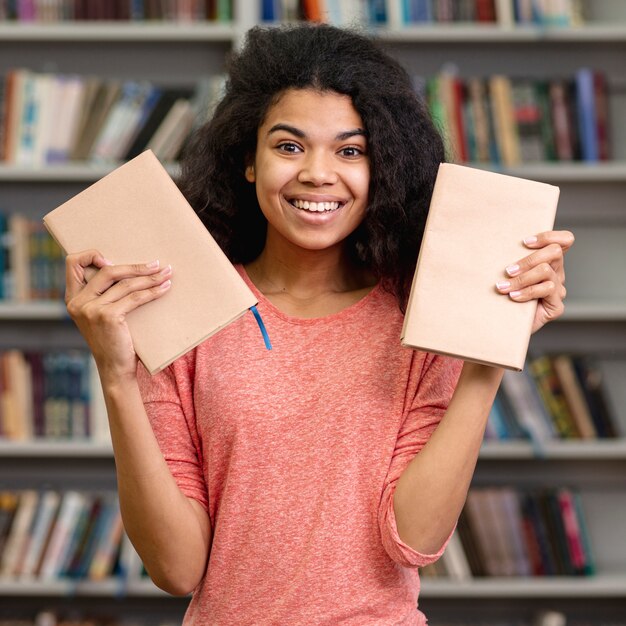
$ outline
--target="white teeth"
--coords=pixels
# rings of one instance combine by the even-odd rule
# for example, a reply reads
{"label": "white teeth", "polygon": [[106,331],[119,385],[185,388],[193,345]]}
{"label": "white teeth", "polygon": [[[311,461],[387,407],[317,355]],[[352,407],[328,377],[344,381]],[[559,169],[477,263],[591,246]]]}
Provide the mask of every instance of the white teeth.
{"label": "white teeth", "polygon": [[334,210],[338,208],[340,204],[339,202],[312,202],[301,200],[293,200],[292,203],[296,208],[300,209],[304,209],[313,212],[319,212],[330,211]]}

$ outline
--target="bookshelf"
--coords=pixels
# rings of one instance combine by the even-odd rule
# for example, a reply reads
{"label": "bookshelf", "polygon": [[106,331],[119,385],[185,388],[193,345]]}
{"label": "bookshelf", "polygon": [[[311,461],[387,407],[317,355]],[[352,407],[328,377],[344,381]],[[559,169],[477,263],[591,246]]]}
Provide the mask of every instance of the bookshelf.
{"label": "bookshelf", "polygon": [[[531,349],[538,351],[569,351],[626,356],[626,213],[622,204],[626,187],[626,128],[618,122],[626,112],[626,5],[605,0],[582,0],[591,20],[583,26],[551,28],[531,25],[426,24],[400,28],[370,27],[373,33],[414,75],[435,75],[445,64],[453,64],[461,76],[484,75],[500,72],[513,76],[541,77],[571,74],[584,65],[604,69],[610,79],[613,159],[605,163],[527,163],[513,167],[482,166],[561,186],[557,227],[573,229],[578,242],[567,258],[568,294],[565,316],[533,337]],[[544,446],[540,459],[529,442],[484,442],[475,478],[475,485],[549,485],[574,484],[581,488],[599,572],[591,577],[477,578],[468,582],[423,579],[420,605],[434,624],[510,623],[514,615],[530,624],[534,613],[541,608],[566,611],[573,624],[625,624],[626,606],[626,547],[621,539],[626,520],[626,441],[554,441]],[[234,21],[222,24],[118,23],[0,24],[0,76],[16,64],[39,71],[70,72],[183,85],[192,84],[198,76],[219,74],[228,52],[237,46],[246,30],[261,19],[255,1],[234,0]],[[162,619],[179,620],[188,599],[168,597],[146,580],[125,585],[115,578],[100,582],[56,580],[51,582],[1,579],[0,605],[14,617],[32,617],[34,607],[93,610],[127,616],[136,615],[155,625]],[[84,489],[113,487],[113,460],[109,445],[84,442],[0,442],[0,489],[20,489],[45,485]],[[0,163],[1,205],[37,218],[107,173],[113,166],[84,163],[40,167]],[[85,347],[59,302],[0,303],[0,349]]]}

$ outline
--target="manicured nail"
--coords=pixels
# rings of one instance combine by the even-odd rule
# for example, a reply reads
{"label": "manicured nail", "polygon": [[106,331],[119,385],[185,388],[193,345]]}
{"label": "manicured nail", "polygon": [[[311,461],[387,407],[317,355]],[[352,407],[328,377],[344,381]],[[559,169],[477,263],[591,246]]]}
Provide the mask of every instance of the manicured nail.
{"label": "manicured nail", "polygon": [[519,273],[520,269],[519,265],[515,264],[511,265],[506,268],[507,275],[508,273],[511,277]]}
{"label": "manicured nail", "polygon": [[171,285],[171,280],[166,280],[161,284],[159,288],[162,290],[164,290],[168,289]]}
{"label": "manicured nail", "polygon": [[531,236],[524,239],[523,238],[523,243],[527,245],[531,245],[537,242],[537,240],[538,240],[536,236]]}
{"label": "manicured nail", "polygon": [[507,289],[512,284],[508,281],[501,281],[496,283],[496,287],[500,290]]}
{"label": "manicured nail", "polygon": [[512,298],[516,298],[520,296],[521,295],[521,291],[513,291],[509,293],[509,296]]}
{"label": "manicured nail", "polygon": [[159,267],[159,261],[157,260],[145,264],[148,269],[153,269]]}

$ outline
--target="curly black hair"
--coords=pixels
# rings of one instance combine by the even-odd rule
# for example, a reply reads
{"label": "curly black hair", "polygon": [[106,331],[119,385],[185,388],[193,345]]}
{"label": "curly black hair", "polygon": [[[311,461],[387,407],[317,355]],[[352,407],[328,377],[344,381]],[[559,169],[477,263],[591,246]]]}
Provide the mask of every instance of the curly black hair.
{"label": "curly black hair", "polygon": [[233,263],[249,263],[264,249],[267,224],[258,204],[254,187],[245,180],[244,171],[255,155],[258,130],[268,110],[288,88],[312,88],[347,95],[360,115],[367,133],[370,164],[369,201],[364,221],[346,241],[355,262],[369,269],[385,288],[396,296],[401,310],[406,305],[438,166],[444,159],[444,144],[429,115],[426,105],[413,89],[410,78],[402,66],[369,37],[356,31],[323,24],[303,23],[278,27],[255,27],[248,31],[243,47],[229,59],[225,92],[210,121],[197,131],[183,154],[179,186],[206,226]]}

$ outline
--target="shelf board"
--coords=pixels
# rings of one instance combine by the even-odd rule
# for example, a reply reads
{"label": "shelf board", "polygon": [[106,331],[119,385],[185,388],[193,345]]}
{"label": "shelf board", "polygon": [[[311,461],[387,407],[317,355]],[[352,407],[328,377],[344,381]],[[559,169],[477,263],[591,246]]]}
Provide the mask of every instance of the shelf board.
{"label": "shelf board", "polygon": [[385,28],[374,28],[370,31],[381,40],[404,44],[464,42],[504,44],[545,41],[550,42],[584,42],[591,43],[626,42],[626,23],[589,23],[579,27],[544,27],[535,25],[506,27],[498,24],[412,24],[397,30],[392,30]]}
{"label": "shelf board", "polygon": [[[62,183],[66,182],[89,183],[94,182],[109,173],[122,163],[105,163],[76,162],[64,164],[40,166],[36,165],[16,165],[0,163],[0,182],[57,182]],[[178,164],[163,164],[172,176],[179,171]]]}
{"label": "shelf board", "polygon": [[[113,597],[117,598],[124,597],[138,598],[161,597],[172,597],[158,588],[149,580],[134,581],[127,584],[120,579],[110,578],[100,581],[57,579],[47,581],[34,578],[0,578],[0,597],[29,597],[36,596],[59,597],[67,596],[98,597]],[[185,600],[184,598],[173,598]]]}
{"label": "shelf board", "polygon": [[62,301],[45,301],[17,302],[5,301],[0,303],[0,320],[61,320],[65,319],[70,320],[65,305]]}
{"label": "shelf board", "polygon": [[605,162],[559,162],[529,163],[510,167],[494,164],[468,163],[467,165],[514,176],[552,183],[591,183],[626,182],[626,161],[609,161]]}
{"label": "shelf board", "polygon": [[559,321],[626,321],[626,301],[614,301],[578,300],[573,298],[572,300],[567,300],[565,304],[565,311]]}
{"label": "shelf board", "polygon": [[481,447],[480,460],[519,460],[540,458],[550,460],[626,460],[626,439],[613,439],[611,440],[595,440],[555,441],[544,444],[539,452],[529,441],[485,441]]}
{"label": "shelf board", "polygon": [[0,24],[0,42],[12,41],[21,42],[45,42],[54,41],[77,42],[105,41],[150,42],[210,42],[233,43],[237,31],[232,23],[160,22],[88,21],[86,22],[68,22],[51,24],[15,22]]}
{"label": "shelf board", "polygon": [[[626,460],[626,439],[613,439],[615,440],[563,441],[556,441],[545,444],[539,454],[529,441],[485,441],[481,447],[480,460],[508,460],[512,461],[539,458],[553,460]],[[113,458],[112,445],[107,442],[47,440],[18,441],[0,440],[0,458]]]}
{"label": "shelf board", "polygon": [[[61,41],[72,42],[95,41],[139,41],[184,42],[190,41],[231,43],[236,41],[239,26],[234,23],[207,22],[111,21],[83,21],[79,22],[60,22],[51,24],[14,22],[0,24],[0,41],[34,42]],[[626,42],[626,23],[601,23],[586,23],[581,27],[503,26],[496,24],[461,23],[457,24],[412,24],[397,30],[369,25],[365,27],[378,38],[395,43],[477,42],[494,43],[534,42],[538,41],[603,43],[610,42]]]}
{"label": "shelf board", "polygon": [[[547,598],[562,597],[605,598],[609,597],[620,598],[626,597],[626,577],[622,574],[587,577],[497,578],[479,579],[463,582],[422,578],[420,595],[424,598]],[[160,590],[149,580],[133,582],[126,584],[116,579],[109,579],[99,582],[62,580],[42,581],[35,579],[0,579],[0,597],[67,596],[133,598],[168,597],[166,593]]]}
{"label": "shelf board", "polygon": [[[475,167],[520,177],[557,183],[589,183],[626,182],[626,161],[610,161],[612,162],[590,163],[579,162],[573,163],[548,163],[524,164],[513,167],[506,167],[494,164],[468,163],[469,167]],[[46,166],[29,166],[0,163],[0,182],[94,182],[114,169],[119,163],[107,164],[81,162]],[[178,164],[165,164],[166,169],[173,175],[179,171]]]}
{"label": "shelf board", "polygon": [[607,574],[588,577],[546,577],[524,578],[517,577],[505,578],[476,578],[466,582],[422,578],[420,596],[426,598],[547,598],[564,597],[587,598],[626,598],[626,576],[622,574],[609,575]]}
{"label": "shelf board", "polygon": [[113,458],[113,450],[110,442],[76,441],[67,441],[42,439],[44,440],[18,441],[0,440],[0,458],[92,458],[96,459],[103,458]]}

